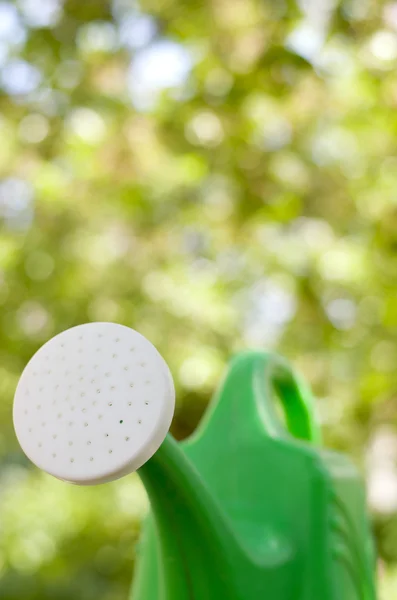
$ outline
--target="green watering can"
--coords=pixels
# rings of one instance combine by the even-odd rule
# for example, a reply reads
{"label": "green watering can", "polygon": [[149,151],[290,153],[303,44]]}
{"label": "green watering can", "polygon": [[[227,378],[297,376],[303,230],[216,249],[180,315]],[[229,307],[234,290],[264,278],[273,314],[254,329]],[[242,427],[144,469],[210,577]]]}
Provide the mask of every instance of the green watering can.
{"label": "green watering can", "polygon": [[196,432],[187,440],[179,444],[168,432],[174,408],[174,387],[167,365],[152,345],[134,330],[112,323],[92,323],[68,329],[45,344],[28,363],[19,382],[14,402],[14,422],[17,436],[25,453],[36,465],[63,480],[87,486],[115,479],[137,469],[148,494],[152,508],[144,527],[130,600],[375,600],[375,554],[366,510],[364,488],[355,468],[345,456],[322,448],[309,390],[281,357],[263,352],[243,352],[235,358]]}

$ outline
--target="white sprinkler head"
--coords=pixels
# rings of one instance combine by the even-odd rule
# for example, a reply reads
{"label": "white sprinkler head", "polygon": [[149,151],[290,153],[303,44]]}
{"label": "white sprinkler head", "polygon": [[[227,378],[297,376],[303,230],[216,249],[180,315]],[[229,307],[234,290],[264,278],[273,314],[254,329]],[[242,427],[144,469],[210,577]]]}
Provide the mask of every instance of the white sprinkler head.
{"label": "white sprinkler head", "polygon": [[13,416],[16,434],[23,451],[35,465],[59,479],[81,485],[92,485],[115,480],[141,467],[158,449],[169,430],[175,406],[175,392],[172,377],[167,365],[155,347],[145,338],[133,329],[118,324],[101,322],[81,325],[64,331],[44,344],[30,360],[23,372],[15,393]]}

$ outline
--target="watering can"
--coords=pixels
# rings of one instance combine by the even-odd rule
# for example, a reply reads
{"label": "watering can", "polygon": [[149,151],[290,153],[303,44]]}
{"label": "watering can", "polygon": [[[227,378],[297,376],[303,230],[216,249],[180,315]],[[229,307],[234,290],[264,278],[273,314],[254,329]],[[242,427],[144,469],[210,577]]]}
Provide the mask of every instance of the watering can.
{"label": "watering can", "polygon": [[[275,354],[257,351],[242,352],[231,361],[227,372],[195,433],[188,439],[179,443],[168,433],[174,406],[174,391],[171,374],[157,350],[134,330],[111,323],[93,323],[68,329],[45,344],[28,363],[18,384],[14,405],[14,426],[23,450],[36,465],[64,481],[86,485],[112,480],[137,470],[149,496],[151,509],[143,528],[130,600],[376,600],[374,578],[375,556],[365,504],[364,486],[349,458],[322,447],[310,391],[285,360]],[[46,417],[46,431],[56,432],[46,439],[37,437],[43,413]],[[77,421],[69,420],[78,410]]]}

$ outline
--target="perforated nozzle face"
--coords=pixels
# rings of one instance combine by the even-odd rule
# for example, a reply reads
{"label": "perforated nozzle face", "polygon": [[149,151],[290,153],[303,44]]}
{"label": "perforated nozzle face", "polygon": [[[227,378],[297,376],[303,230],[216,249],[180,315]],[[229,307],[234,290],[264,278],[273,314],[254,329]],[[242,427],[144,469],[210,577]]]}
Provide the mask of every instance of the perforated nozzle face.
{"label": "perforated nozzle face", "polygon": [[152,344],[135,330],[113,323],[90,323],[71,328],[54,337],[38,350],[24,369],[16,390],[14,402],[14,427],[21,446],[28,458],[40,468],[60,479],[82,485],[102,483],[116,479],[137,469],[151,457],[161,444],[170,427],[175,405],[175,392],[171,374],[164,360]]}

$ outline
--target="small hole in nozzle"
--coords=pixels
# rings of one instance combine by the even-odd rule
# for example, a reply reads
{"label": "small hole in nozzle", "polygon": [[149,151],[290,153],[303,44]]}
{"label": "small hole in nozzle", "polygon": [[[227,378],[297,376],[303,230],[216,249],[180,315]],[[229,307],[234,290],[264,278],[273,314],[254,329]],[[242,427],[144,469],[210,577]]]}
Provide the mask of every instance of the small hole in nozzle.
{"label": "small hole in nozzle", "polygon": [[123,420],[120,420],[119,423],[122,424],[123,422]]}

